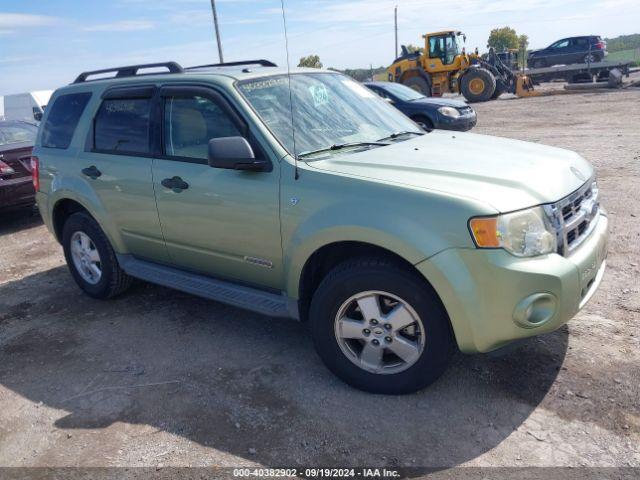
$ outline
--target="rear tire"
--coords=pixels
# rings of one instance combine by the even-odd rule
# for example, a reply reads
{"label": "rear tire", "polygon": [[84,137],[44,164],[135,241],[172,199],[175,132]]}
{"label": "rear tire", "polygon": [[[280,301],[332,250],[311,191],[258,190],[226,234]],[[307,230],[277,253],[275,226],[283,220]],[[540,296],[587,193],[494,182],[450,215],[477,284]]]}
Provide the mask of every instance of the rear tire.
{"label": "rear tire", "polygon": [[591,54],[586,54],[583,59],[583,63],[596,63],[600,61],[600,60],[599,56],[593,53],[589,53]]}
{"label": "rear tire", "polygon": [[471,68],[463,77],[461,83],[461,91],[465,98],[470,102],[481,102],[490,100],[496,91],[496,80],[491,72],[483,68]]}
{"label": "rear tire", "polygon": [[428,97],[432,96],[431,95],[431,86],[429,82],[424,77],[418,76],[413,76],[402,80],[402,84],[419,92]]}
{"label": "rear tire", "polygon": [[333,269],[323,280],[312,298],[309,320],[315,348],[325,364],[333,373],[351,386],[368,392],[386,394],[403,394],[415,392],[431,384],[439,378],[449,363],[454,348],[448,317],[435,292],[416,274],[384,258],[359,258],[344,262]]}
{"label": "rear tire", "polygon": [[66,221],[63,228],[62,243],[67,264],[74,279],[80,288],[88,295],[94,298],[103,299],[111,298],[127,290],[132,282],[132,277],[128,276],[119,266],[115,253],[106,236],[96,221],[88,213],[81,212],[71,215]]}

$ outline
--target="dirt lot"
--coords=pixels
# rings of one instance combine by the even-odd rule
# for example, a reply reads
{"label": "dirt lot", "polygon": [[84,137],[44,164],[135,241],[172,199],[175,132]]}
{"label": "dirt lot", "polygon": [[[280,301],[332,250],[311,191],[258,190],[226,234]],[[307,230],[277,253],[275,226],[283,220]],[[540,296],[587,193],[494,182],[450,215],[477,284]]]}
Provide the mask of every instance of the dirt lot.
{"label": "dirt lot", "polygon": [[434,386],[417,394],[399,397],[376,396],[352,390],[332,376],[317,358],[303,324],[272,319],[143,283],[116,301],[95,301],[81,294],[66,270],[60,248],[35,216],[13,215],[0,218],[0,466],[227,466],[257,464],[268,466],[312,465],[471,466],[640,466],[640,103],[640,90],[526,99],[503,99],[477,106],[479,121],[476,131],[574,149],[596,165],[602,197],[611,217],[609,268],[601,288],[587,308],[560,331],[528,342],[503,356],[457,356],[451,368]]}

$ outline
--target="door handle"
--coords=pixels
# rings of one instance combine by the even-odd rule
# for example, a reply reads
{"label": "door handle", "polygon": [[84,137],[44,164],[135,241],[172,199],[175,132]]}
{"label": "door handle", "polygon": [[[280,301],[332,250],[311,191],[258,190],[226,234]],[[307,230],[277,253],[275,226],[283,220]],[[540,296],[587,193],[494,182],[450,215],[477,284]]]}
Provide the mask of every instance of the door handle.
{"label": "door handle", "polygon": [[178,176],[173,176],[175,177],[163,179],[161,182],[161,185],[178,193],[189,188],[189,184],[183,180]]}
{"label": "door handle", "polygon": [[83,169],[81,170],[82,174],[94,180],[96,179],[102,175],[101,171],[94,165],[91,166]]}

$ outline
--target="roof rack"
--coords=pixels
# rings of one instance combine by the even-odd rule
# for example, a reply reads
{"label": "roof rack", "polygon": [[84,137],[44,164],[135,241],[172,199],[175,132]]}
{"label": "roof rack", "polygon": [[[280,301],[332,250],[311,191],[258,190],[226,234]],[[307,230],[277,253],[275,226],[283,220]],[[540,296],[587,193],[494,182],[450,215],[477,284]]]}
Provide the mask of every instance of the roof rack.
{"label": "roof rack", "polygon": [[231,62],[227,62],[214,64],[200,65],[196,66],[188,67],[184,70],[190,70],[202,68],[217,67],[239,66],[248,65],[259,65],[265,67],[277,67],[277,64],[268,60],[262,59],[256,60],[251,60]]}
{"label": "roof rack", "polygon": [[145,69],[163,67],[167,68],[170,73],[180,73],[184,72],[182,66],[175,62],[165,62],[161,63],[143,64],[106,69],[83,72],[77,77],[73,83],[81,83],[86,82],[88,77],[105,73],[116,72],[115,78],[129,77],[138,75],[138,70]]}

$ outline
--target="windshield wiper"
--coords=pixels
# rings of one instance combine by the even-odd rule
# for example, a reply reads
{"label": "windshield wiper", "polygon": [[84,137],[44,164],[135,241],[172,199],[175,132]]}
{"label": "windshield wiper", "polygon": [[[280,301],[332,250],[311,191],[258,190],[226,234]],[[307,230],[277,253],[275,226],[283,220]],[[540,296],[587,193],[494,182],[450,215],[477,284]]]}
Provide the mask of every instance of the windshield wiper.
{"label": "windshield wiper", "polygon": [[298,158],[300,158],[320,153],[339,150],[347,148],[365,146],[386,146],[390,144],[382,141],[376,141],[374,142],[353,142],[337,144],[331,145],[331,146],[315,150],[306,151],[298,154]]}
{"label": "windshield wiper", "polygon": [[381,142],[389,140],[392,140],[402,136],[409,135],[416,135],[421,136],[425,134],[425,132],[409,131],[399,131],[391,134],[390,135],[379,140]]}

